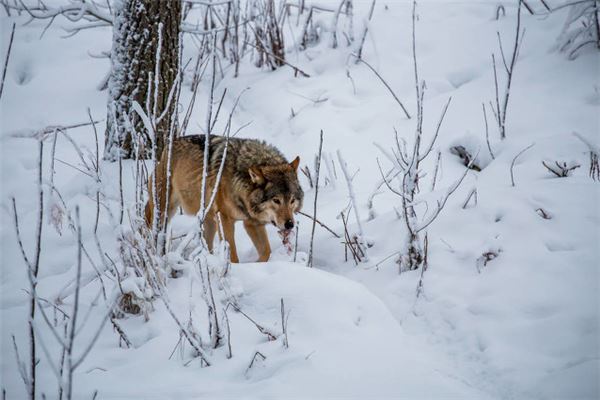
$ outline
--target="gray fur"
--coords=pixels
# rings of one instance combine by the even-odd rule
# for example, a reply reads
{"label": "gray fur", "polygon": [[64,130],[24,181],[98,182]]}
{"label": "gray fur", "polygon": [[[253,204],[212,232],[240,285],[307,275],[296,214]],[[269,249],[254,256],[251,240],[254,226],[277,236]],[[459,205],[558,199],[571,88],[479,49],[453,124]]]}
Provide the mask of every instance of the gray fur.
{"label": "gray fur", "polygon": [[[248,172],[251,167],[276,167],[289,163],[277,148],[262,141],[254,139],[229,138],[228,149],[224,168],[228,169],[233,177],[233,186],[241,189],[240,193],[244,192],[248,193],[249,207],[253,212],[260,212],[263,208],[265,203],[274,197],[281,196],[287,203],[293,196],[299,203],[299,209],[301,208],[304,194],[297,177],[296,171],[277,168],[264,168],[266,181],[264,185],[257,185],[253,183]],[[209,151],[209,175],[216,174],[219,168],[227,140],[224,136],[211,135]],[[177,139],[188,141],[200,147],[201,151],[204,151],[205,135],[192,135]],[[243,206],[244,202],[240,199],[235,201],[241,211],[248,215],[248,211]]]}

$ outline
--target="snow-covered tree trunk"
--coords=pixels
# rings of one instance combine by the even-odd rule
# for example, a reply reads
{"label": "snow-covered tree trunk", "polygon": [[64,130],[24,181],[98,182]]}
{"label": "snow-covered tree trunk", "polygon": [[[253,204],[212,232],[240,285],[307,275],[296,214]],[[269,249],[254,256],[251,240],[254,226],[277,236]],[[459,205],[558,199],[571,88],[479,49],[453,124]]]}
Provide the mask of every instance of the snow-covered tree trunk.
{"label": "snow-covered tree trunk", "polygon": [[155,127],[157,154],[161,154],[169,134],[169,129],[176,115],[176,99],[169,100],[169,94],[179,73],[179,63],[181,8],[181,1],[129,0],[116,0],[114,6],[113,37],[111,56],[112,68],[109,83],[108,111],[104,158],[110,160],[119,159],[119,152],[122,158],[134,158],[137,145],[141,145],[139,157],[149,158],[152,141],[139,116],[133,112],[132,105],[134,101],[145,107],[147,115],[155,116],[157,122]]}

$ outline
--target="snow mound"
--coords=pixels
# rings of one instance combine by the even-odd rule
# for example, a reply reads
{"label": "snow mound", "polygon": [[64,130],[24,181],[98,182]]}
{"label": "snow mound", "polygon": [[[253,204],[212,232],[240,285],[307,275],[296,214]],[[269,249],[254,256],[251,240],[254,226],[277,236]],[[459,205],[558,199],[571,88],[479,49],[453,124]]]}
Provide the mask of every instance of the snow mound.
{"label": "snow mound", "polygon": [[[308,398],[345,397],[441,397],[482,398],[482,394],[467,387],[461,382],[440,374],[434,365],[427,365],[423,360],[431,359],[424,350],[414,346],[382,302],[363,286],[343,277],[289,262],[273,262],[264,264],[240,264],[232,266],[228,280],[229,289],[238,299],[238,304],[245,313],[270,331],[281,333],[280,302],[282,298],[289,313],[288,326],[289,349],[284,348],[282,338],[270,342],[243,316],[230,310],[229,315],[231,329],[232,359],[226,359],[220,348],[212,353],[213,366],[201,368],[197,360],[186,365],[175,357],[169,361],[169,356],[178,338],[177,330],[161,307],[157,306],[148,323],[128,320],[127,331],[146,342],[133,349],[115,349],[114,343],[103,343],[80,370],[102,367],[90,373],[81,372],[76,380],[78,388],[99,388],[101,396],[111,398],[144,397],[171,398],[196,396],[223,397],[269,397],[296,396]],[[175,310],[187,310],[186,278],[170,281],[171,301]],[[258,357],[251,368],[247,368],[256,352],[260,352],[265,358]],[[389,346],[400,341],[404,346]]]}

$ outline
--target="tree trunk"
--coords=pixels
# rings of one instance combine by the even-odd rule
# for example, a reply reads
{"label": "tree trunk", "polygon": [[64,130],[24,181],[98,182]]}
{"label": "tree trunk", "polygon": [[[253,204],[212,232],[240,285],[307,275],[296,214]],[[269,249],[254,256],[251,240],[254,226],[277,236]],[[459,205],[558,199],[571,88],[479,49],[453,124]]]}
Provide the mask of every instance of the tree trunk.
{"label": "tree trunk", "polygon": [[[140,158],[151,157],[152,141],[156,139],[157,154],[161,154],[172,124],[176,124],[176,111],[177,97],[168,102],[169,94],[179,73],[180,28],[181,18],[181,1],[130,0],[117,0],[114,7],[113,39],[111,56],[112,68],[109,83],[108,111],[104,158],[113,161],[119,158],[134,158],[138,149]],[[166,114],[153,126],[157,138],[152,138],[132,106],[134,101],[140,104],[152,121],[159,118],[168,107]]]}

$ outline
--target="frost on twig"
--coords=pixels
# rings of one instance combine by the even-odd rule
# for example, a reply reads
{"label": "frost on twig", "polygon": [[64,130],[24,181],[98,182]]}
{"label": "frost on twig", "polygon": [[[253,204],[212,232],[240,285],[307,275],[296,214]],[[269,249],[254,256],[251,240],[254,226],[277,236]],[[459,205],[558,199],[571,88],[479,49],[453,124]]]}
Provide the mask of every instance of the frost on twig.
{"label": "frost on twig", "polygon": [[[366,258],[366,247],[363,251],[363,245],[361,240],[359,243],[359,239],[357,234],[350,234],[348,227],[348,215],[341,211],[340,216],[344,229],[344,241],[342,242],[344,245],[344,249],[345,261],[348,262],[348,251],[349,249],[356,266]],[[349,206],[350,208],[353,206]]]}
{"label": "frost on twig", "polygon": [[364,23],[363,31],[360,37],[360,40],[358,48],[356,54],[356,63],[358,63],[362,58],[362,53],[367,34],[368,34],[369,26],[371,20],[373,15],[374,9],[376,4],[376,0],[372,0],[371,6],[370,7],[368,16]]}
{"label": "frost on twig", "polygon": [[314,243],[314,237],[317,219],[317,205],[319,185],[320,170],[322,154],[323,138],[323,132],[321,129],[319,139],[319,148],[316,165],[315,178],[315,185],[314,187],[315,191],[313,209],[313,222],[311,232],[309,251],[307,262],[307,267],[313,267]]}
{"label": "frost on twig", "polygon": [[429,247],[427,234],[425,234],[423,242],[423,264],[420,272],[420,276],[416,291],[416,297],[419,298],[424,292],[424,275],[428,268],[428,252],[429,254],[428,247]]}
{"label": "frost on twig", "polygon": [[289,348],[289,343],[287,327],[288,326],[289,310],[287,314],[286,315],[284,301],[282,297],[280,301],[281,319],[282,331],[283,341],[283,345],[286,349]]}
{"label": "frost on twig", "polygon": [[550,11],[556,11],[565,8],[569,9],[562,31],[557,39],[556,45],[559,51],[565,53],[570,60],[577,58],[582,52],[583,49],[593,47],[600,50],[600,5],[598,0],[570,0]]}
{"label": "frost on twig", "polygon": [[533,143],[528,146],[515,155],[511,162],[510,168],[511,186],[515,187],[515,182],[513,169],[517,159],[524,153],[536,144],[534,143]]}
{"label": "frost on twig", "polygon": [[251,15],[250,19],[252,20],[250,27],[254,34],[255,43],[253,47],[256,50],[254,63],[258,67],[266,66],[272,70],[277,68],[286,64],[285,49],[282,20],[277,17],[274,0],[262,0],[250,2]]}
{"label": "frost on twig", "polygon": [[[355,219],[357,226],[357,232],[352,234],[348,234],[347,223],[347,219],[344,223],[346,240],[346,246],[350,245],[354,249],[353,254],[356,262],[368,261],[368,255],[367,248],[370,247],[365,238],[361,219],[357,204],[356,197],[351,176],[348,170],[347,164],[342,155],[340,150],[337,150],[338,161],[344,176],[347,186],[350,205],[354,212]],[[342,220],[344,220],[343,213],[342,214]]]}

